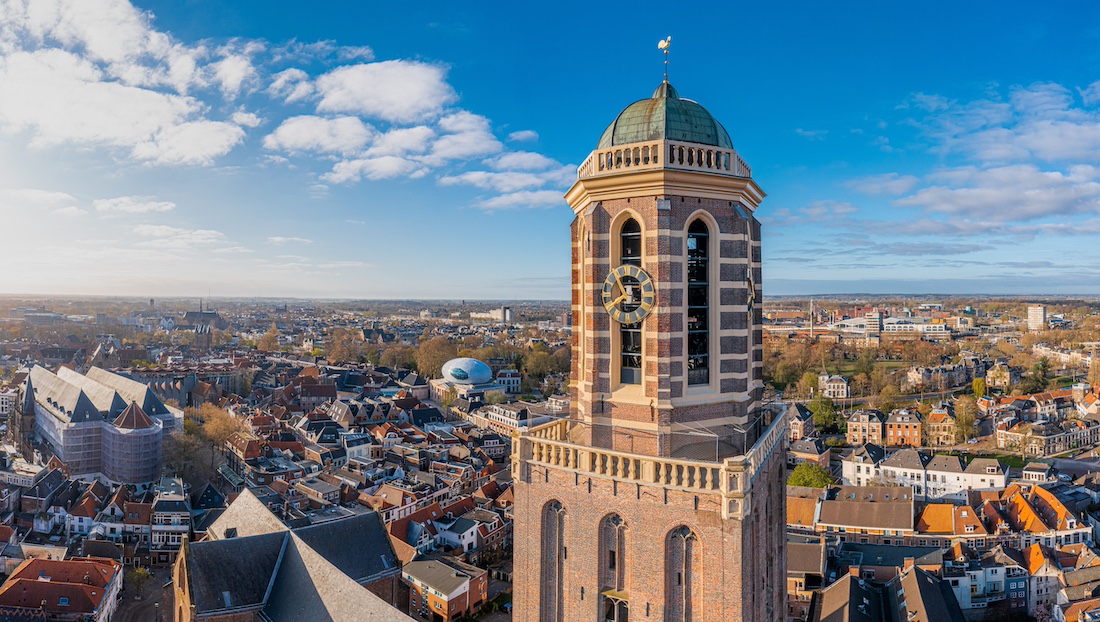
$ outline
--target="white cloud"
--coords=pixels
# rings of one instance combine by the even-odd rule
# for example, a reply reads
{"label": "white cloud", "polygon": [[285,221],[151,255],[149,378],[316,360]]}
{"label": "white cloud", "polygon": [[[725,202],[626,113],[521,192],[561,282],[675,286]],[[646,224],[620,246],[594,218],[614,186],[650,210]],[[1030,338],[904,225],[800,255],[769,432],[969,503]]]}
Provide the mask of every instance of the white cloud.
{"label": "white cloud", "polygon": [[371,180],[380,180],[401,177],[417,178],[422,177],[427,173],[427,169],[420,163],[395,156],[382,156],[380,157],[341,161],[334,166],[332,171],[322,176],[324,180],[335,183],[349,183],[358,181],[363,178]]}
{"label": "white cloud", "polygon": [[100,199],[93,201],[93,207],[97,212],[105,214],[137,214],[167,212],[175,209],[176,205],[172,202],[156,201],[151,197],[123,196],[110,199]]}
{"label": "white cloud", "polygon": [[365,155],[372,157],[387,156],[394,156],[403,157],[409,154],[417,154],[425,152],[436,133],[432,128],[425,126],[418,126],[409,128],[392,129],[377,137]]}
{"label": "white cloud", "polygon": [[501,195],[481,202],[477,206],[486,210],[525,208],[543,208],[564,205],[564,199],[561,192],[550,190],[541,190],[537,191],[524,191]]}
{"label": "white cloud", "polygon": [[919,190],[910,196],[899,199],[895,202],[898,206],[917,207],[929,212],[971,219],[998,222],[1026,221],[1047,217],[1096,212],[1100,209],[1100,168],[1084,165],[1072,166],[1067,173],[1056,171],[1042,171],[1034,165],[1027,164],[982,169],[975,167],[963,167],[945,170],[929,177],[936,184]]}
{"label": "white cloud", "polygon": [[539,134],[532,130],[521,130],[510,133],[506,139],[510,142],[526,142],[537,141],[539,138]]}
{"label": "white cloud", "polygon": [[413,123],[437,117],[444,107],[456,100],[456,93],[445,80],[446,70],[442,66],[407,60],[391,60],[380,62],[339,67],[319,77],[315,83],[321,98],[317,108],[320,112],[353,113],[397,123]]}
{"label": "white cloud", "polygon": [[828,133],[828,130],[808,130],[801,128],[796,128],[795,133],[811,141],[816,141],[823,140]]}
{"label": "white cloud", "polygon": [[243,87],[257,79],[257,71],[248,57],[240,54],[231,54],[212,65],[214,77],[222,92],[230,99],[236,98],[240,93]]}
{"label": "white cloud", "polygon": [[253,113],[242,111],[244,110],[233,113],[230,118],[232,122],[242,127],[254,128],[260,125],[263,120]]}
{"label": "white cloud", "polygon": [[275,74],[274,79],[266,92],[274,97],[281,97],[287,104],[307,97],[313,93],[314,89],[307,73],[299,68],[290,68]]}
{"label": "white cloud", "polygon": [[337,49],[337,56],[342,60],[356,60],[369,61],[373,60],[375,56],[373,50],[368,46],[343,46]]}
{"label": "white cloud", "polygon": [[1089,86],[1079,90],[1079,92],[1083,101],[1086,106],[1091,106],[1099,102],[1100,102],[1100,81],[1095,81],[1089,85]]}
{"label": "white cloud", "polygon": [[484,189],[489,189],[507,193],[525,189],[541,187],[549,184],[557,186],[567,185],[575,179],[576,169],[572,166],[563,166],[551,160],[557,167],[549,171],[538,172],[514,171],[493,172],[485,171],[470,171],[456,175],[443,177],[439,180],[442,185],[469,185]]}
{"label": "white cloud", "polygon": [[442,185],[471,185],[479,188],[495,190],[501,192],[513,192],[519,190],[541,186],[545,184],[545,180],[534,173],[520,172],[501,172],[469,171],[456,176],[449,176],[443,177],[439,180]]}
{"label": "white cloud", "polygon": [[88,214],[87,210],[74,206],[69,206],[60,209],[56,209],[53,213],[64,216],[71,217],[83,216]]}
{"label": "white cloud", "polygon": [[280,245],[285,244],[312,244],[313,240],[307,238],[297,237],[272,236],[266,239],[271,243]]}
{"label": "white cloud", "polygon": [[458,160],[498,153],[503,147],[490,130],[490,124],[488,118],[465,111],[459,111],[441,118],[438,125],[446,134],[439,137],[433,145],[430,156],[426,161],[438,165],[445,160]]}
{"label": "white cloud", "polygon": [[365,124],[357,117],[324,118],[315,116],[299,116],[287,119],[273,132],[264,138],[263,144],[266,149],[293,152],[310,151],[322,153],[350,153],[359,151],[369,142],[373,133],[373,128]]}
{"label": "white cloud", "polygon": [[0,190],[0,207],[33,208],[44,208],[48,209],[61,207],[76,202],[76,198],[70,194],[63,192],[27,188],[29,189],[12,189]]}
{"label": "white cloud", "polygon": [[162,128],[152,140],[136,145],[132,151],[135,157],[163,164],[177,164],[210,165],[218,157],[225,155],[244,139],[245,132],[235,124],[213,121],[195,121]]}
{"label": "white cloud", "polygon": [[556,160],[535,152],[520,151],[516,152],[509,152],[484,162],[495,170],[524,170],[535,171],[561,165]]}
{"label": "white cloud", "polygon": [[[1072,92],[1060,84],[1037,83],[1029,86],[1011,88],[1003,102],[999,96],[936,109],[923,123],[924,131],[937,142],[940,150],[964,153],[984,163],[997,164],[1029,161],[1035,159],[1048,162],[1100,162],[1100,113],[1075,106]],[[1080,92],[1085,105],[1090,105],[1100,93],[1100,87],[1095,84]]]}
{"label": "white cloud", "polygon": [[918,184],[919,179],[912,175],[904,175],[894,172],[870,176],[854,180],[848,183],[849,186],[861,192],[869,194],[884,194],[901,195],[913,189]]}
{"label": "white cloud", "polygon": [[226,237],[221,231],[202,229],[186,229],[163,225],[138,225],[133,227],[134,234],[142,238],[146,238],[135,243],[136,247],[182,251],[187,250],[200,246],[208,246],[224,242]]}

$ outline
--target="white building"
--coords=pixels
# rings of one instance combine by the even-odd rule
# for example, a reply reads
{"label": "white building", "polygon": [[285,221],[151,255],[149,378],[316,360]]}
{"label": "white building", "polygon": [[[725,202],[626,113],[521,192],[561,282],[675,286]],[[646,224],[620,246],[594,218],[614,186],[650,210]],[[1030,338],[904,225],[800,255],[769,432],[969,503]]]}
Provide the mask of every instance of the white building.
{"label": "white building", "polygon": [[849,385],[846,379],[838,375],[831,376],[822,371],[818,378],[818,390],[823,394],[830,399],[845,399],[849,397]]}
{"label": "white building", "polygon": [[970,490],[1002,490],[1007,484],[1007,469],[994,459],[976,458],[966,466],[958,456],[938,455],[932,456],[913,448],[900,449],[887,457],[878,445],[866,445],[854,452],[842,462],[843,484],[860,486],[875,485],[909,486],[913,488],[915,500],[948,500],[966,502]]}
{"label": "white building", "polygon": [[1029,331],[1040,331],[1047,329],[1047,315],[1045,306],[1041,305],[1032,305],[1028,307],[1027,326]]}

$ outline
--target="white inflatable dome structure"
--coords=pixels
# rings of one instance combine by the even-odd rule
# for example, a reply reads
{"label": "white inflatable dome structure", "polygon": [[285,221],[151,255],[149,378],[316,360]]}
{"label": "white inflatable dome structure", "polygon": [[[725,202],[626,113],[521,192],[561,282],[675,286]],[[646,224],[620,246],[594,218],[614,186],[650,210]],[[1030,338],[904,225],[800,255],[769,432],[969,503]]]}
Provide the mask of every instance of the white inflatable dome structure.
{"label": "white inflatable dome structure", "polygon": [[479,360],[468,358],[456,358],[445,363],[442,368],[442,375],[445,379],[457,384],[476,385],[490,383],[494,377],[488,365]]}

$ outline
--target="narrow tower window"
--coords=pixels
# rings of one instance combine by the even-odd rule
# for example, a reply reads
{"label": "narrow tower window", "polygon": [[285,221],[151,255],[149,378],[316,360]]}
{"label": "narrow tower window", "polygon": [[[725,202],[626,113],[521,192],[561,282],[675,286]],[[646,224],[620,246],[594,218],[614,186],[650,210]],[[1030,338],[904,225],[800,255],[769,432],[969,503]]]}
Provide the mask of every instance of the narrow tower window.
{"label": "narrow tower window", "polygon": [[[641,384],[641,368],[642,340],[641,321],[636,323],[620,325],[621,351],[621,366],[620,381],[624,384]],[[640,225],[633,219],[629,219],[623,224],[620,235],[620,265],[628,265],[641,266],[641,257],[642,245]],[[633,309],[629,303],[623,306],[623,311],[632,311],[637,307],[637,303],[633,303]]]}
{"label": "narrow tower window", "polygon": [[687,238],[687,332],[687,372],[689,385],[709,384],[709,291],[708,228],[702,220],[695,220],[689,227]]}

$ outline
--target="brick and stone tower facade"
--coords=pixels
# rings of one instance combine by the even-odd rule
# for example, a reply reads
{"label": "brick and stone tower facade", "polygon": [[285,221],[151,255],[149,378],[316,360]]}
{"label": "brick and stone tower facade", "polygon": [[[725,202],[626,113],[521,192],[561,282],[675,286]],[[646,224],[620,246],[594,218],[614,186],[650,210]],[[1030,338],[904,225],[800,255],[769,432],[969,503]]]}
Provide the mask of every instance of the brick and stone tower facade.
{"label": "brick and stone tower facade", "polygon": [[520,622],[639,620],[690,622],[738,620],[769,622],[785,618],[785,413],[761,402],[760,224],[752,215],[764,196],[721,125],[698,103],[684,99],[665,81],[650,98],[632,104],[617,117],[583,165],[566,197],[576,216],[572,225],[573,339],[570,418],[522,432],[513,441],[513,473],[516,484],[515,531],[515,619]]}

